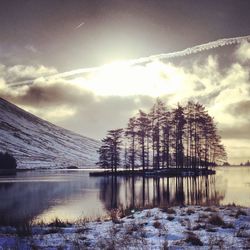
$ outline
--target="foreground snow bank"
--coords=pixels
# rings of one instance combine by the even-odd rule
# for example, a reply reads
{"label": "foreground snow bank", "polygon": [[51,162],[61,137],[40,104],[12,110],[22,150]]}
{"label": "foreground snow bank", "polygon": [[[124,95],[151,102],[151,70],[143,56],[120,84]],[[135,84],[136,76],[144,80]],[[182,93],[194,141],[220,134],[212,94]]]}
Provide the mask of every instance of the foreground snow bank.
{"label": "foreground snow bank", "polygon": [[[118,210],[111,213],[111,219],[104,221],[85,222],[81,221],[72,225],[56,221],[49,226],[43,225],[34,225],[29,228],[27,225],[20,228],[1,228],[0,233],[0,249],[41,249],[168,249],[191,249],[195,248],[210,249],[223,249],[246,248],[250,246],[250,208],[240,208],[235,206],[213,207],[187,206],[189,207],[176,207],[161,209],[157,208],[144,210],[135,212],[128,216],[120,218]],[[29,233],[31,236],[22,236]]]}

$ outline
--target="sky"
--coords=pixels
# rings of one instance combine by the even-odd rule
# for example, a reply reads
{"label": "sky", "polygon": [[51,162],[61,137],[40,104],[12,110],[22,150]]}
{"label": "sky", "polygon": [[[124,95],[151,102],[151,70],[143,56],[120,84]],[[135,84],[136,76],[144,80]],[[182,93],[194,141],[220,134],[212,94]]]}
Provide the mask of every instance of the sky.
{"label": "sky", "polygon": [[[139,108],[148,111],[157,97],[161,97],[169,107],[173,107],[179,102],[184,104],[189,100],[198,101],[205,105],[217,123],[231,163],[238,163],[250,159],[250,79],[250,39],[244,39],[240,43],[208,50],[198,53],[171,59],[162,59],[156,58],[143,63],[131,64],[127,60],[177,51],[224,38],[250,36],[250,1],[224,0],[217,1],[151,0],[135,0],[131,1],[113,0],[21,0],[0,0],[0,96],[12,102],[34,114],[56,124],[84,135],[98,139],[102,138],[108,129],[126,126],[128,118],[135,114]],[[86,73],[66,75],[61,73],[74,71],[78,69],[84,69]]]}

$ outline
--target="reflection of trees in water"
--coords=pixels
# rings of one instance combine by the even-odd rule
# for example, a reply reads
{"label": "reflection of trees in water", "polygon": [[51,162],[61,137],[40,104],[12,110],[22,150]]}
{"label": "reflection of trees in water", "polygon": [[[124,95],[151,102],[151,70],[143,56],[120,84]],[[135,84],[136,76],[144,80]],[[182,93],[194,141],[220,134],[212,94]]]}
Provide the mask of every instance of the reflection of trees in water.
{"label": "reflection of trees in water", "polygon": [[188,177],[155,177],[151,178],[137,177],[104,177],[101,182],[100,191],[100,198],[103,202],[107,210],[120,207],[126,208],[147,207],[160,207],[178,205],[219,205],[221,200],[223,200],[225,193],[225,188],[216,191],[215,179],[215,175],[210,176]]}
{"label": "reflection of trees in water", "polygon": [[[118,195],[121,183],[118,183],[118,182],[117,178],[113,176],[110,176],[106,178],[102,178],[100,185],[100,199],[104,201],[104,203],[105,207],[109,210],[113,208],[117,208],[119,203],[120,206],[119,197],[119,195]],[[105,202],[108,201],[107,203]]]}

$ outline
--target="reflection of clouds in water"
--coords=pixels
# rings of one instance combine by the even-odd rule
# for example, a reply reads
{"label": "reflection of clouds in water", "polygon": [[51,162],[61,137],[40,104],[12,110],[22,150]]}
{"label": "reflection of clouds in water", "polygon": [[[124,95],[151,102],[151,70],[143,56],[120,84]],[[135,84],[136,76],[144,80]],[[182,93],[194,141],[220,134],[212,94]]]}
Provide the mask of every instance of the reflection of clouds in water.
{"label": "reflection of clouds in water", "polygon": [[246,206],[250,206],[250,200],[249,191],[250,185],[248,185],[250,177],[250,168],[246,167],[231,167],[225,168],[227,167],[223,168],[218,168],[217,170],[216,183],[216,189],[220,189],[222,185],[225,185],[225,196],[221,203],[225,205],[230,203],[234,203],[238,205]]}
{"label": "reflection of clouds in water", "polygon": [[92,218],[94,219],[105,215],[107,213],[103,209],[101,202],[97,198],[98,190],[82,189],[84,192],[72,194],[72,196],[68,197],[64,200],[65,199],[60,199],[57,204],[55,204],[36,217],[35,220],[37,222],[42,221],[48,223],[52,221],[56,218],[60,218],[60,220],[72,222],[86,218]]}
{"label": "reflection of clouds in water", "polygon": [[[67,204],[70,197],[72,201],[79,193],[81,195],[81,199],[87,201],[84,197],[86,193],[85,187],[90,188],[94,188],[94,183],[89,181],[88,175],[79,173],[73,174],[68,174],[68,180],[65,182],[67,174],[64,177],[64,181],[57,181],[62,177],[50,172],[45,173],[41,173],[41,181],[31,182],[26,182],[25,179],[35,178],[39,179],[39,173],[30,173],[18,173],[18,179],[21,179],[24,175],[24,182],[0,183],[0,200],[5,201],[0,203],[1,224],[30,220],[46,211],[47,211],[57,204]],[[43,181],[47,178],[52,181],[47,182]]]}

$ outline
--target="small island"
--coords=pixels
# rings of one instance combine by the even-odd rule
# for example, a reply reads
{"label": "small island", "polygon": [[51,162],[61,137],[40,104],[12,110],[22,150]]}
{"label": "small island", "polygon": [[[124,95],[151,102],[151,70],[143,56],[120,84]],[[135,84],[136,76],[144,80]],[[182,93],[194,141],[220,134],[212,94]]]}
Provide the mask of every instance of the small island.
{"label": "small island", "polygon": [[203,175],[216,174],[212,167],[226,163],[227,157],[225,150],[213,119],[202,104],[190,101],[185,106],[178,104],[174,109],[169,109],[162,100],[158,98],[148,114],[141,110],[134,116],[129,119],[127,127],[123,129],[117,129],[109,130],[106,137],[102,139],[102,144],[98,151],[99,155],[99,162],[96,164],[105,170],[104,171],[90,172],[90,176],[105,176],[109,175],[120,176],[195,176]]}

